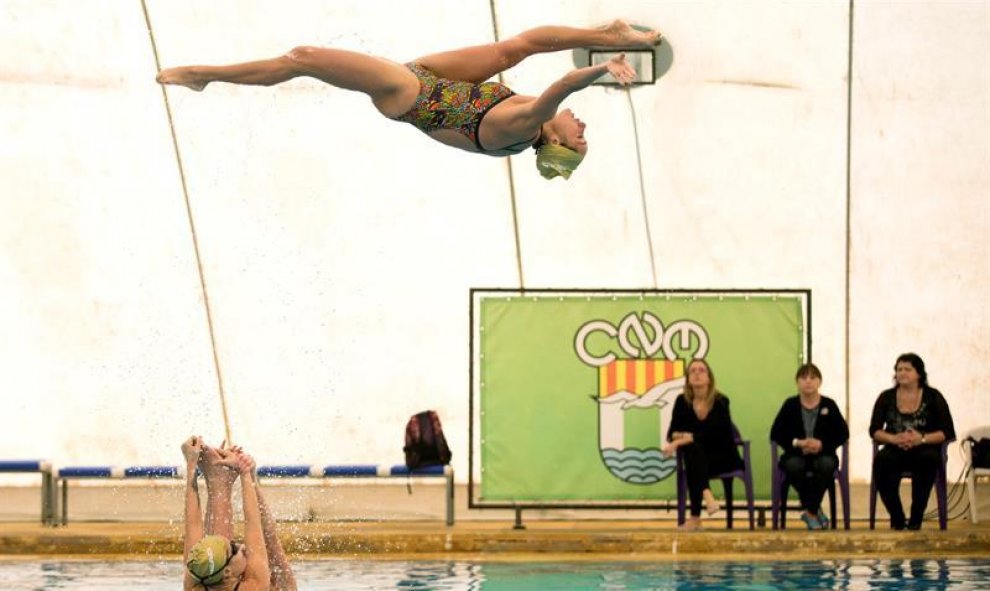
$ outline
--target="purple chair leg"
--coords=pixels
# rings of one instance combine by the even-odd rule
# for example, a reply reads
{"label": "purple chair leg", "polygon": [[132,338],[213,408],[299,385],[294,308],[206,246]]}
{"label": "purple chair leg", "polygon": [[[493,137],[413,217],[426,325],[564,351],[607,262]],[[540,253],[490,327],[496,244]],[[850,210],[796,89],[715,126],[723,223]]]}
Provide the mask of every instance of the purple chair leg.
{"label": "purple chair leg", "polygon": [[[843,509],[844,527],[845,531],[850,529],[850,507],[849,503],[850,493],[849,488],[848,465],[849,458],[848,441],[843,446],[843,451],[841,461],[841,468],[838,474],[839,485]],[[833,508],[835,498],[833,496]]]}
{"label": "purple chair leg", "polygon": [[946,464],[947,460],[946,453],[947,446],[942,446],[942,460],[936,474],[936,481],[935,485],[939,524],[941,530],[947,530],[947,491]]}
{"label": "purple chair leg", "polygon": [[727,478],[722,478],[726,508],[726,526],[728,530],[733,530],[733,505],[734,501],[733,494],[733,477],[729,477]]}
{"label": "purple chair leg", "polygon": [[777,443],[770,439],[771,457],[771,510],[772,526],[773,530],[784,529],[786,526],[786,508],[788,489],[783,472],[779,466],[779,453]]}
{"label": "purple chair leg", "polygon": [[681,450],[678,448],[676,452],[676,470],[677,492],[677,522],[679,526],[685,525],[686,520],[685,516],[686,510],[686,503],[687,491],[686,478],[683,467],[683,459]]}
{"label": "purple chair leg", "polygon": [[869,498],[869,529],[874,530],[876,523],[876,502],[877,492],[875,480],[875,475],[871,475]]}

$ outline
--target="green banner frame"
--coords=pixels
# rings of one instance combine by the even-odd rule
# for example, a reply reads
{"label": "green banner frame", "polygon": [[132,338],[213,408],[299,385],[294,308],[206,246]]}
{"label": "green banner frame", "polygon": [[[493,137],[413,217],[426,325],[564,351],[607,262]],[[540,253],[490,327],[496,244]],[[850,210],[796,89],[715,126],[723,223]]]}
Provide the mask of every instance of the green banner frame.
{"label": "green banner frame", "polygon": [[[673,402],[683,387],[683,367],[688,360],[702,356],[712,367],[718,389],[730,398],[733,419],[743,438],[750,441],[754,488],[757,499],[770,499],[769,428],[783,400],[795,392],[793,375],[798,366],[811,358],[811,291],[806,289],[752,290],[529,290],[471,289],[469,506],[481,508],[543,507],[612,508],[655,506],[677,500],[673,459],[660,455]],[[742,499],[742,486],[736,481],[735,498]]]}

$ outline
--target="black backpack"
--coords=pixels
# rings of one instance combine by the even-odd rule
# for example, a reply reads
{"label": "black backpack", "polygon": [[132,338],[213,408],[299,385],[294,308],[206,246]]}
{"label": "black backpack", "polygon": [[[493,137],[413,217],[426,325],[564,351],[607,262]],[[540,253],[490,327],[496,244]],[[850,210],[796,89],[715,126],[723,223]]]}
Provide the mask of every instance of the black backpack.
{"label": "black backpack", "polygon": [[974,468],[990,468],[990,438],[983,438],[976,440],[972,437],[968,437],[963,441],[971,445],[971,466]]}
{"label": "black backpack", "polygon": [[405,462],[408,469],[413,470],[428,466],[449,464],[452,455],[446,441],[438,415],[435,411],[427,410],[412,416],[407,423],[405,431],[405,444],[403,448],[405,455]]}

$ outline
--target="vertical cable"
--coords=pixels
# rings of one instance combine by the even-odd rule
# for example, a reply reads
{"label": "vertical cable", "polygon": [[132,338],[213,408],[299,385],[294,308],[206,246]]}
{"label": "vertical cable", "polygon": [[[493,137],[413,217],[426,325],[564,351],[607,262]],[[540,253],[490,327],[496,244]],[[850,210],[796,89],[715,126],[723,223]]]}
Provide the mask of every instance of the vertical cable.
{"label": "vertical cable", "polygon": [[632,125],[633,127],[639,178],[639,183],[644,223],[651,271],[654,289],[659,289],[654,251],[645,192],[645,184],[644,179],[637,119],[633,101],[632,102],[631,91],[628,87],[625,90],[629,104],[632,117]]}
{"label": "vertical cable", "polygon": [[[168,96],[163,84],[161,90],[164,101],[173,146],[190,230],[204,304],[221,407],[222,416],[224,423],[226,440],[229,444],[233,444],[220,364],[217,350],[215,334],[211,310],[194,219],[191,208],[186,179]],[[155,61],[156,72],[160,72],[161,68],[157,46],[145,0],[141,0],[141,4]]]}
{"label": "vertical cable", "polygon": [[[521,244],[518,220],[518,213],[512,160],[509,156],[504,158],[507,167],[510,195],[510,202],[514,236],[514,240],[518,281],[520,289],[525,292],[525,286],[521,250]],[[494,0],[489,0],[489,5],[494,38],[494,42],[498,43],[500,39],[496,15]],[[503,73],[501,71],[497,74],[499,83],[504,83]]]}
{"label": "vertical cable", "polygon": [[851,193],[852,107],[853,61],[854,4],[854,0],[849,0],[849,15],[847,61],[847,78],[846,169],[845,190],[846,194],[845,237],[845,313],[844,330],[845,386],[846,393],[845,416],[851,417],[850,366],[850,329],[851,295],[850,281],[851,265],[851,208],[852,204]]}

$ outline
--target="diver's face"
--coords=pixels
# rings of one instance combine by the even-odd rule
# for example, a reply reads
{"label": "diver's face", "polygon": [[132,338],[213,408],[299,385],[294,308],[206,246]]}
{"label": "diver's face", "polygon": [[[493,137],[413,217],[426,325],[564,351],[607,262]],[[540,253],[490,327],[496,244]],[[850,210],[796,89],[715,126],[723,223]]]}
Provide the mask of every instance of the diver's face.
{"label": "diver's face", "polygon": [[569,108],[559,112],[555,117],[555,127],[560,137],[560,143],[564,146],[569,148],[577,152],[582,156],[586,155],[588,148],[587,142],[584,137],[585,124],[574,116],[573,112]]}

